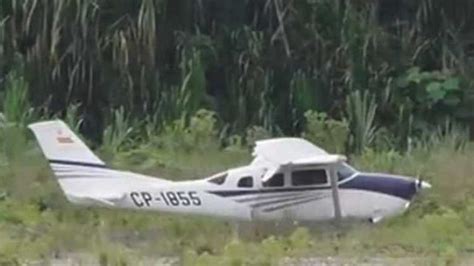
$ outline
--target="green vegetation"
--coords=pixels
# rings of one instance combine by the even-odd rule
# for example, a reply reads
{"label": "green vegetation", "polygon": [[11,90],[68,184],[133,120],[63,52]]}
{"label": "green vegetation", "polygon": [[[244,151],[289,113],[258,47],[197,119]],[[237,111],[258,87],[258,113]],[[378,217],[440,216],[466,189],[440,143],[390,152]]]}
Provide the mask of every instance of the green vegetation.
{"label": "green vegetation", "polygon": [[[393,148],[407,148],[412,137],[434,129],[448,118],[472,125],[474,117],[474,82],[472,52],[472,29],[474,6],[470,0],[460,0],[455,3],[433,0],[407,1],[306,0],[298,1],[268,0],[247,1],[127,0],[28,0],[22,1],[4,0],[0,10],[0,93],[13,86],[20,90],[9,97],[19,97],[25,84],[35,84],[28,94],[31,106],[42,109],[42,114],[65,113],[71,105],[77,105],[77,112],[82,122],[81,129],[94,142],[105,142],[113,150],[118,143],[110,143],[110,134],[120,134],[114,129],[103,130],[117,117],[116,109],[128,118],[149,121],[142,126],[163,129],[177,119],[188,121],[196,111],[203,108],[215,112],[218,122],[227,126],[222,136],[243,135],[249,127],[258,126],[274,134],[299,135],[304,127],[305,113],[309,110],[327,114],[329,118],[348,121],[352,135],[346,146],[358,152],[378,139],[389,138]],[[6,104],[5,115],[28,116],[26,111],[13,115]],[[19,110],[24,111],[30,106],[20,103]],[[130,135],[124,130],[122,137]]]}
{"label": "green vegetation", "polygon": [[[409,175],[420,175],[433,184],[434,189],[417,200],[407,213],[378,225],[358,224],[343,224],[338,228],[330,224],[294,225],[283,222],[260,225],[244,225],[236,235],[235,224],[211,218],[89,208],[78,208],[66,202],[34,140],[23,131],[2,139],[4,149],[0,174],[0,262],[6,265],[28,261],[42,261],[81,254],[103,265],[132,265],[147,258],[170,257],[176,256],[186,265],[271,265],[289,257],[328,256],[363,260],[372,256],[423,258],[429,262],[455,263],[466,259],[474,246],[474,197],[473,164],[474,146],[466,141],[466,133],[452,129],[447,133],[432,133],[414,144],[409,152],[367,149],[351,158],[355,167],[375,171],[386,171]],[[228,141],[229,145],[222,147],[217,131],[216,121],[212,112],[201,110],[191,117],[191,125],[183,127],[179,119],[166,130],[145,141],[136,140],[132,143],[123,142],[112,154],[108,145],[98,149],[115,167],[124,168],[172,179],[201,178],[224,168],[246,163],[250,158],[248,147],[236,141]],[[323,114],[308,113],[306,117],[316,119],[303,135],[326,139],[334,135],[329,130],[326,135],[312,132],[316,124],[326,129],[348,130],[345,122],[326,120]],[[122,132],[131,132],[141,123],[123,119],[115,119],[116,123],[107,127]],[[23,144],[14,146],[17,151],[6,153],[9,148],[6,142]],[[2,127],[1,132],[8,132],[12,127]],[[110,135],[122,140],[122,133]],[[112,139],[110,143],[121,143]]]}
{"label": "green vegetation", "polygon": [[[389,1],[311,0],[292,1],[274,0],[237,1],[135,0],[4,0],[0,7],[0,265],[22,264],[26,261],[46,261],[58,257],[86,254],[102,265],[128,265],[148,257],[178,256],[184,264],[216,265],[273,264],[286,257],[333,256],[354,258],[376,256],[430,258],[428,264],[456,264],[468,257],[474,248],[474,146],[468,139],[468,126],[474,133],[474,82],[472,46],[473,1],[399,0]],[[73,207],[66,202],[38,148],[26,127],[31,121],[61,117],[112,166],[176,180],[201,178],[226,168],[247,163],[250,159],[250,148],[256,140],[280,136],[302,136],[332,152],[345,153],[357,168],[423,177],[433,184],[433,189],[414,203],[406,214],[378,225],[309,226],[280,223],[251,228],[237,236],[232,223],[209,218]]]}

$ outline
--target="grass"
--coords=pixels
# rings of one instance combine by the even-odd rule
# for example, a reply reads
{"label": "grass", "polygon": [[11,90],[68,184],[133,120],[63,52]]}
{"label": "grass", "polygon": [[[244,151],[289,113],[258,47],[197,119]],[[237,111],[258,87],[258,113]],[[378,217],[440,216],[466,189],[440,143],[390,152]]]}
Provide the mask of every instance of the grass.
{"label": "grass", "polygon": [[[79,208],[66,202],[57,185],[48,166],[34,141],[23,133],[9,134],[9,143],[18,145],[10,146],[4,143],[0,168],[0,265],[22,264],[28,261],[48,261],[54,258],[81,256],[83,263],[88,264],[87,259],[98,262],[102,265],[134,265],[140,260],[144,265],[147,258],[178,257],[184,265],[271,265],[287,257],[303,258],[309,256],[346,258],[363,260],[370,257],[417,258],[428,258],[427,264],[437,263],[446,264],[457,263],[465,259],[474,249],[474,168],[472,162],[474,155],[474,143],[460,145],[449,136],[434,138],[414,146],[409,152],[403,153],[392,150],[365,149],[362,153],[351,157],[351,163],[358,169],[396,173],[413,176],[419,175],[434,185],[432,190],[418,198],[405,214],[377,225],[359,224],[344,224],[339,229],[329,224],[306,225],[280,224],[240,225],[240,234],[236,234],[235,225],[229,222],[208,217],[184,216],[98,208]],[[157,134],[155,139],[142,144],[119,147],[108,162],[117,168],[128,169],[176,180],[201,178],[224,169],[248,163],[251,159],[250,152],[246,146],[238,145],[223,149],[218,143],[214,127],[203,127],[199,132],[183,131],[190,142],[173,146],[174,137]],[[207,134],[206,145],[192,147],[192,140],[202,141]],[[98,149],[105,153],[109,151]]]}

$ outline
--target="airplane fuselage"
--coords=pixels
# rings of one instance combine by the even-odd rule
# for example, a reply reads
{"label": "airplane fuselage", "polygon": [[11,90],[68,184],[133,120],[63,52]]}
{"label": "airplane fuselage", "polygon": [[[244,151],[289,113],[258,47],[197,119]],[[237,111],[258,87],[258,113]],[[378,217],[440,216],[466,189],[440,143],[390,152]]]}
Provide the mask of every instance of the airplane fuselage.
{"label": "airplane fuselage", "polygon": [[190,181],[176,182],[129,172],[111,169],[86,146],[79,137],[74,134],[64,122],[57,120],[35,123],[29,126],[33,131],[67,199],[76,204],[188,214],[215,216],[235,220],[278,220],[283,219],[307,221],[321,221],[336,218],[369,219],[375,222],[385,217],[396,215],[406,209],[416,192],[430,184],[412,178],[382,174],[370,174],[358,172],[347,164],[344,156],[331,154],[305,140],[296,138],[281,138],[258,141],[253,151],[254,160],[247,166],[232,169],[205,179]]}
{"label": "airplane fuselage", "polygon": [[[193,181],[171,182],[164,183],[152,181],[153,179],[130,183],[125,172],[116,171],[118,176],[124,173],[124,178],[104,178],[96,179],[96,187],[123,187],[123,197],[109,201],[101,205],[110,207],[174,213],[216,216],[228,219],[241,220],[278,220],[285,219],[307,221],[321,221],[333,219],[335,211],[332,191],[328,180],[324,184],[310,185],[292,185],[292,172],[281,173],[282,181],[267,185],[261,182],[261,176],[266,170],[250,166],[230,170],[226,172],[207,179]],[[351,175],[338,181],[338,190],[342,218],[359,219],[377,219],[393,216],[402,212],[408,207],[410,201],[417,192],[417,181],[412,178],[382,174],[372,174],[355,172]],[[72,202],[87,205],[101,203],[88,198],[79,198],[69,197]],[[64,176],[59,178],[60,183],[74,182],[76,186],[81,180]],[[251,178],[251,184],[246,184],[245,187],[239,186],[239,181],[243,178]],[[224,176],[221,184],[212,181],[220,177]],[[83,181],[87,183],[91,180],[86,177]]]}

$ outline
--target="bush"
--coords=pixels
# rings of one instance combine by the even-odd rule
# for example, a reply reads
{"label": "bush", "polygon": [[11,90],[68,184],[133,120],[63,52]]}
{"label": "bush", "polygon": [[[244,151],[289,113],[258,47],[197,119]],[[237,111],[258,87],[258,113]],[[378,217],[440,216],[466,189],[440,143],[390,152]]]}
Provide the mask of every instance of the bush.
{"label": "bush", "polygon": [[349,128],[348,123],[344,120],[340,121],[331,119],[324,113],[319,113],[315,111],[310,111],[305,112],[306,123],[305,128],[303,134],[302,133],[303,138],[307,139],[331,153],[345,153],[345,146],[348,140]]}
{"label": "bush", "polygon": [[459,214],[449,208],[445,208],[440,214],[431,214],[424,217],[419,221],[419,226],[425,230],[428,238],[431,243],[438,245],[443,245],[447,244],[451,245],[462,244],[461,242],[464,241],[466,235],[469,235],[469,232]]}
{"label": "bush", "polygon": [[171,151],[177,150],[182,151],[198,150],[201,151],[211,149],[215,149],[219,147],[216,124],[217,120],[214,112],[203,109],[200,109],[190,120],[188,125],[184,116],[180,119],[176,120],[172,123],[166,126],[156,141],[159,145],[166,150]]}
{"label": "bush", "polygon": [[117,247],[105,247],[107,248],[101,250],[98,254],[98,259],[99,265],[104,266],[121,266],[132,265],[129,261],[129,260],[125,251],[123,248]]}
{"label": "bush", "polygon": [[218,138],[217,121],[216,116],[214,112],[203,109],[197,111],[195,115],[191,118],[187,137],[189,144],[201,151],[211,148],[215,149],[219,146],[218,142]]}
{"label": "bush", "polygon": [[447,108],[432,108],[437,104],[441,104],[445,107],[453,108],[458,107],[461,102],[461,82],[460,77],[449,72],[431,71],[423,71],[418,67],[412,67],[407,70],[405,74],[398,78],[396,82],[398,89],[400,100],[407,101],[407,99],[412,101],[409,103],[404,102],[405,106],[412,106],[414,111],[418,114],[424,112],[434,114],[440,110],[445,111]]}
{"label": "bush", "polygon": [[289,237],[273,236],[268,237],[257,243],[251,242],[244,242],[237,239],[232,240],[223,248],[222,253],[210,255],[207,251],[199,255],[194,251],[186,250],[182,256],[184,265],[276,265],[283,260],[284,257],[291,256],[296,256],[303,255],[308,252],[312,244],[311,238],[308,230],[304,228],[297,228]]}
{"label": "bush", "polygon": [[312,246],[313,244],[312,242],[310,233],[308,229],[303,227],[298,227],[288,238],[288,248],[293,254],[298,253],[299,253],[306,250]]}
{"label": "bush", "polygon": [[24,156],[27,152],[28,148],[28,140],[26,136],[26,130],[25,128],[10,124],[6,127],[0,128],[0,151],[1,155],[0,156],[7,160],[10,166],[14,163],[23,163]]}
{"label": "bush", "polygon": [[236,239],[232,239],[230,243],[225,246],[224,252],[227,256],[230,261],[231,266],[232,265],[242,265],[244,262],[247,255],[246,245],[240,241]]}
{"label": "bush", "polygon": [[20,262],[19,257],[18,259],[14,251],[3,252],[0,246],[0,266],[17,266],[22,265]]}
{"label": "bush", "polygon": [[474,229],[474,199],[470,199],[465,202],[465,208],[462,213],[463,213],[463,218],[466,225],[467,226],[472,229]]}
{"label": "bush", "polygon": [[356,158],[356,164],[360,167],[365,171],[381,171],[392,172],[396,171],[401,162],[403,158],[399,152],[393,150],[383,151],[378,152],[372,149],[368,148],[367,147],[361,155]]}
{"label": "bush", "polygon": [[102,150],[108,154],[106,155],[112,156],[116,154],[129,140],[130,142],[130,136],[134,129],[133,124],[129,116],[125,114],[125,108],[121,107],[111,112],[111,122],[105,129],[103,133],[103,137]]}
{"label": "bush", "polygon": [[442,251],[440,255],[441,263],[448,266],[454,265],[458,265],[459,263],[459,255],[457,251],[454,247],[450,246],[448,246]]}
{"label": "bush", "polygon": [[25,127],[29,123],[33,115],[33,108],[31,108],[29,103],[28,96],[29,87],[28,83],[23,76],[18,74],[18,73],[14,71],[9,73],[6,80],[6,88],[5,95],[3,95],[3,99],[2,106],[3,113],[2,115],[7,122],[13,125]]}
{"label": "bush", "polygon": [[272,135],[268,130],[263,127],[259,126],[254,126],[247,129],[246,134],[246,139],[245,137],[246,142],[249,147],[253,147],[256,141],[267,139],[272,137]]}
{"label": "bush", "polygon": [[367,147],[371,145],[375,138],[376,132],[375,118],[377,107],[375,99],[368,91],[361,92],[357,90],[350,94],[346,98],[346,111],[350,129],[351,131],[350,146],[355,152],[360,153]]}

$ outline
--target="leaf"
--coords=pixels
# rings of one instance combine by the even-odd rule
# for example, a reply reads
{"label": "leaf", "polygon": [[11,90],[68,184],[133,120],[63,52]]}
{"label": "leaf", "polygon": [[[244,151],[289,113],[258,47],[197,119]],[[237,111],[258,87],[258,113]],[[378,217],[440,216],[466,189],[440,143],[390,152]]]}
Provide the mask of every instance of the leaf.
{"label": "leaf", "polygon": [[407,78],[406,78],[408,82],[411,82],[420,83],[421,79],[420,68],[418,67],[412,67],[407,71],[408,73]]}
{"label": "leaf", "polygon": [[446,79],[443,84],[443,87],[447,90],[458,90],[459,88],[459,82],[460,84],[459,78],[453,77]]}
{"label": "leaf", "polygon": [[443,99],[443,103],[449,106],[453,107],[458,106],[461,101],[459,97],[454,95],[449,95]]}
{"label": "leaf", "polygon": [[407,71],[409,75],[419,75],[420,71],[420,67],[414,66],[416,67],[412,67]]}
{"label": "leaf", "polygon": [[396,83],[399,88],[407,88],[409,86],[409,82],[408,78],[403,77],[399,77],[401,78],[396,79]]}
{"label": "leaf", "polygon": [[436,102],[444,98],[446,94],[446,91],[443,90],[440,82],[432,82],[431,83],[430,82],[426,88],[427,93],[428,92],[430,98],[435,102]]}
{"label": "leaf", "polygon": [[430,76],[431,79],[442,80],[445,78],[445,74],[444,74],[438,70],[434,70],[436,71],[429,72]]}

